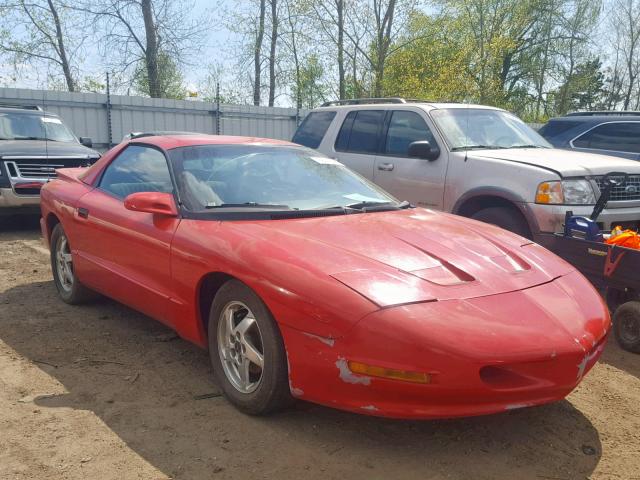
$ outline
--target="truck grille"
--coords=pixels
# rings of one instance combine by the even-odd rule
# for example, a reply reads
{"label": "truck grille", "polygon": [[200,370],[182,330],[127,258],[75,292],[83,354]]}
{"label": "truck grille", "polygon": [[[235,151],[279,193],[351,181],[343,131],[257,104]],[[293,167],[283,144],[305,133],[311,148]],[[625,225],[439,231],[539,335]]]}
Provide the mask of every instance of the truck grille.
{"label": "truck grille", "polygon": [[[640,200],[640,175],[628,175],[627,181],[625,185],[614,187],[611,192],[610,201],[621,201]],[[604,187],[603,182],[604,177],[600,176],[594,178],[601,191]]]}
{"label": "truck grille", "polygon": [[7,166],[9,173],[12,177],[19,177],[29,179],[52,179],[56,177],[55,170],[59,168],[69,168],[89,165],[89,161],[85,159],[70,159],[56,160],[55,163],[45,159],[26,159],[24,160],[7,161]]}
{"label": "truck grille", "polygon": [[38,164],[22,162],[15,162],[15,166],[17,170],[18,175],[24,178],[56,178],[55,169],[64,167],[64,165],[58,164]]}

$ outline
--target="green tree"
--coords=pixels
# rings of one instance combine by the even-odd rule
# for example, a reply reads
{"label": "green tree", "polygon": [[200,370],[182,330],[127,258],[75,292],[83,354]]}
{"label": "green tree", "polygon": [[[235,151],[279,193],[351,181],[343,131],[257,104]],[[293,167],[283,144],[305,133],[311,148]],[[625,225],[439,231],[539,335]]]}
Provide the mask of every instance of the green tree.
{"label": "green tree", "polygon": [[157,59],[157,71],[154,75],[155,81],[152,85],[149,80],[149,70],[145,61],[140,60],[133,76],[133,85],[135,89],[144,94],[154,97],[177,99],[184,99],[186,96],[186,89],[184,85],[184,78],[175,61],[165,52],[160,52]]}
{"label": "green tree", "polygon": [[562,84],[554,96],[558,99],[556,106],[556,113],[560,114],[564,114],[571,110],[587,110],[598,108],[602,103],[604,99],[604,92],[605,76],[602,70],[602,65],[599,57],[577,65],[572,75],[567,77],[563,85]]}

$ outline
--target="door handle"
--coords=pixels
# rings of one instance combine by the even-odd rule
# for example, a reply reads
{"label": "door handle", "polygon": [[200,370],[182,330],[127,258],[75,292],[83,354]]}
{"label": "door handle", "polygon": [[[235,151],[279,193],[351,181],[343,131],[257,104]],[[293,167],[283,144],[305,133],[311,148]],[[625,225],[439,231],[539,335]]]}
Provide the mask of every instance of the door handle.
{"label": "door handle", "polygon": [[392,171],[394,168],[394,164],[392,163],[382,163],[378,165],[378,170],[385,171]]}
{"label": "door handle", "polygon": [[89,215],[89,210],[85,208],[81,207],[80,206],[77,210],[78,216],[82,218],[87,219]]}

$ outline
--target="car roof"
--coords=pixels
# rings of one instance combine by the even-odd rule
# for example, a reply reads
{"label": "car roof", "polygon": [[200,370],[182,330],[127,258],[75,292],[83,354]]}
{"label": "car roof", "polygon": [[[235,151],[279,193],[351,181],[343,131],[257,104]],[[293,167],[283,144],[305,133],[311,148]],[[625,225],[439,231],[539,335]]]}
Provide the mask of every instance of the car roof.
{"label": "car roof", "polygon": [[28,115],[42,117],[42,116],[53,117],[59,117],[55,114],[50,112],[36,109],[28,109],[19,107],[15,107],[3,106],[0,105],[0,113],[8,113],[22,115]]}
{"label": "car roof", "polygon": [[217,135],[194,133],[182,133],[180,134],[149,135],[134,137],[127,143],[137,144],[141,143],[153,145],[166,150],[187,146],[200,145],[258,145],[263,144],[276,145],[295,146],[296,144],[287,141],[257,137],[239,136]]}
{"label": "car roof", "polygon": [[349,110],[356,109],[370,109],[374,108],[379,109],[397,109],[403,107],[411,106],[421,108],[428,110],[443,109],[481,109],[502,111],[502,109],[491,106],[476,104],[445,102],[411,101],[407,101],[402,103],[389,103],[385,102],[375,103],[376,102],[358,104],[336,105],[330,105],[318,107],[317,110],[338,110],[345,109]]}
{"label": "car roof", "polygon": [[620,115],[606,114],[600,115],[569,115],[561,117],[556,117],[549,120],[549,121],[558,122],[587,123],[592,124],[608,122],[627,121],[640,121],[640,114],[622,114]]}

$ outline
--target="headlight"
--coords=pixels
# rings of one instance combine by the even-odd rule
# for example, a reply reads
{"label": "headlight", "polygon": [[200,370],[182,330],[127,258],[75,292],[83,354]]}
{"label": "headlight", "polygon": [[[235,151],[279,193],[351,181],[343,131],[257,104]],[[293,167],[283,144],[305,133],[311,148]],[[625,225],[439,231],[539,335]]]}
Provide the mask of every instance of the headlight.
{"label": "headlight", "polygon": [[570,180],[543,182],[538,187],[535,202],[541,204],[551,204],[582,205],[595,204],[595,195],[590,181],[583,179],[577,180]]}

